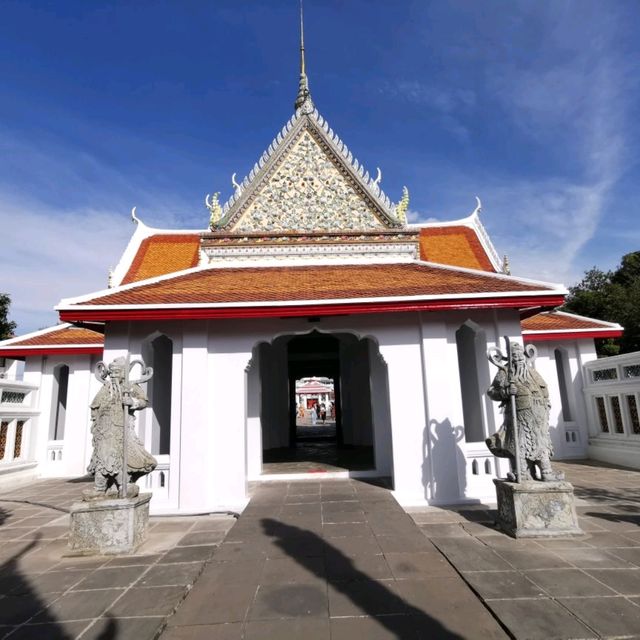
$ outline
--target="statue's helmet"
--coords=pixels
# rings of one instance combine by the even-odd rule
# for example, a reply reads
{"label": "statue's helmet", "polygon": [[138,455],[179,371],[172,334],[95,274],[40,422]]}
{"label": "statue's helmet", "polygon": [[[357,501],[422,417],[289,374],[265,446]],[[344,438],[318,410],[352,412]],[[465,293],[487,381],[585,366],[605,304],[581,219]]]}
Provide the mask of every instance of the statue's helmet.
{"label": "statue's helmet", "polygon": [[511,342],[510,346],[511,348],[511,357],[513,361],[525,361],[525,355],[523,347],[519,343],[515,342]]}
{"label": "statue's helmet", "polygon": [[108,368],[110,376],[123,377],[126,365],[126,361],[124,357],[115,358],[110,364]]}

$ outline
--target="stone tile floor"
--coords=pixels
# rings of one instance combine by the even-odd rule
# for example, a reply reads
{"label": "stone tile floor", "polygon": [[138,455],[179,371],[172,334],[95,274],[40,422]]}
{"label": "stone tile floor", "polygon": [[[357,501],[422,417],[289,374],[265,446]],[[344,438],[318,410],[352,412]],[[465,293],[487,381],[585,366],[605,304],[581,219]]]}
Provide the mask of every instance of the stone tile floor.
{"label": "stone tile floor", "polygon": [[424,534],[446,557],[513,637],[532,639],[571,638],[640,638],[640,472],[614,468],[587,462],[554,464],[574,485],[580,525],[585,535],[577,538],[548,540],[514,540],[496,531],[493,525],[495,513],[485,506],[452,510],[431,508],[411,510],[411,515]]}
{"label": "stone tile floor", "polygon": [[288,639],[397,638],[640,638],[640,472],[583,463],[558,463],[575,486],[583,538],[525,541],[510,539],[494,530],[491,505],[402,510],[386,489],[357,480],[313,480],[268,483],[254,486],[252,500],[237,523],[230,515],[152,519],[148,542],[136,556],[123,558],[66,558],[67,508],[86,485],[82,482],[48,481],[0,495],[0,638],[148,640],[227,639]]}
{"label": "stone tile floor", "polygon": [[275,640],[321,640],[404,638],[508,638],[505,632],[450,563],[426,537],[385,488],[354,480],[321,480],[261,484],[255,488],[251,501],[179,608],[169,620],[162,640],[270,639]]}
{"label": "stone tile floor", "polygon": [[0,638],[51,640],[130,640],[144,640],[157,637],[167,618],[180,603],[236,519],[231,516],[202,516],[195,518],[151,518],[148,540],[133,557],[68,557],[67,541],[69,522],[68,509],[87,485],[86,481],[50,480],[0,495]]}

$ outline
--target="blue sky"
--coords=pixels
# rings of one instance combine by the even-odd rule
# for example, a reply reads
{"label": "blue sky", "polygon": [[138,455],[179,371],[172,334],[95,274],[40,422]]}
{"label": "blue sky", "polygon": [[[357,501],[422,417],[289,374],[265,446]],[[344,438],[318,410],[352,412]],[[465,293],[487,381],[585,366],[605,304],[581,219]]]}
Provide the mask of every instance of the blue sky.
{"label": "blue sky", "polygon": [[[640,45],[636,34],[640,8],[636,1],[473,1],[305,0],[305,35],[310,86],[317,108],[372,174],[381,166],[385,193],[399,200],[403,184],[410,188],[412,220],[452,220],[469,214],[479,194],[483,203],[482,219],[500,253],[508,253],[514,274],[573,284],[592,265],[613,269],[623,254],[640,248],[638,138],[640,123]],[[0,289],[13,295],[12,313],[21,334],[54,323],[57,315],[50,309],[61,299],[104,287],[108,268],[116,263],[133,229],[128,215],[132,206],[151,227],[205,228],[204,194],[222,190],[222,201],[231,194],[230,174],[244,175],[292,113],[298,78],[298,18],[296,0],[120,1],[3,1],[0,33]]]}

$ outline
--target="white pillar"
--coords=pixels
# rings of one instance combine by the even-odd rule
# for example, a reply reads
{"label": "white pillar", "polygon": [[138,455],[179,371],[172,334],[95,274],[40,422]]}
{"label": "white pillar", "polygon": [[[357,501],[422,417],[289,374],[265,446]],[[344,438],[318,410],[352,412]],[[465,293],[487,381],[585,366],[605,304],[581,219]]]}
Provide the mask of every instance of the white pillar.
{"label": "white pillar", "polygon": [[234,510],[243,508],[247,500],[246,413],[247,405],[246,401],[247,383],[246,368],[252,356],[251,343],[243,337],[217,333],[213,324],[209,340],[209,372],[208,401],[212,418],[210,424],[212,455],[208,462],[211,470],[215,501],[217,508],[228,508]]}
{"label": "white pillar", "polygon": [[209,410],[210,404],[208,400],[211,388],[207,347],[207,326],[205,321],[190,321],[184,332],[182,348],[182,401],[180,421],[180,466],[178,478],[172,478],[171,482],[179,482],[180,491],[179,500],[179,509],[184,512],[193,512],[204,511],[215,508],[214,481],[214,439]]}
{"label": "white pillar", "polygon": [[464,484],[466,462],[462,446],[464,442],[464,426],[457,353],[455,340],[447,340],[447,327],[444,321],[435,321],[429,317],[428,322],[422,321],[422,354],[425,377],[425,393],[428,405],[427,411],[428,425],[423,442],[427,459],[425,470],[428,480],[426,496],[429,500],[439,503],[457,502],[464,497],[465,488]]}
{"label": "white pillar", "polygon": [[394,328],[381,327],[375,334],[380,343],[380,352],[387,364],[393,449],[394,491],[401,504],[424,504],[426,487],[425,476],[426,460],[423,454],[426,423],[423,393],[423,379],[419,345],[418,326],[409,326]]}

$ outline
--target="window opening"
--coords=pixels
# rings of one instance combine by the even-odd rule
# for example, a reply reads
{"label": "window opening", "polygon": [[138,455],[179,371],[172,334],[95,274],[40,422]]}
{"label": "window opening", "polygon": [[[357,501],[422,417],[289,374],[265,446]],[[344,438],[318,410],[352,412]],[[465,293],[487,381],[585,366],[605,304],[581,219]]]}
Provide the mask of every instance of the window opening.
{"label": "window opening", "polygon": [[565,350],[561,349],[555,349],[554,354],[561,401],[562,416],[564,421],[568,422],[572,421],[572,415],[568,390],[570,378],[569,377],[569,367],[568,356]]}

